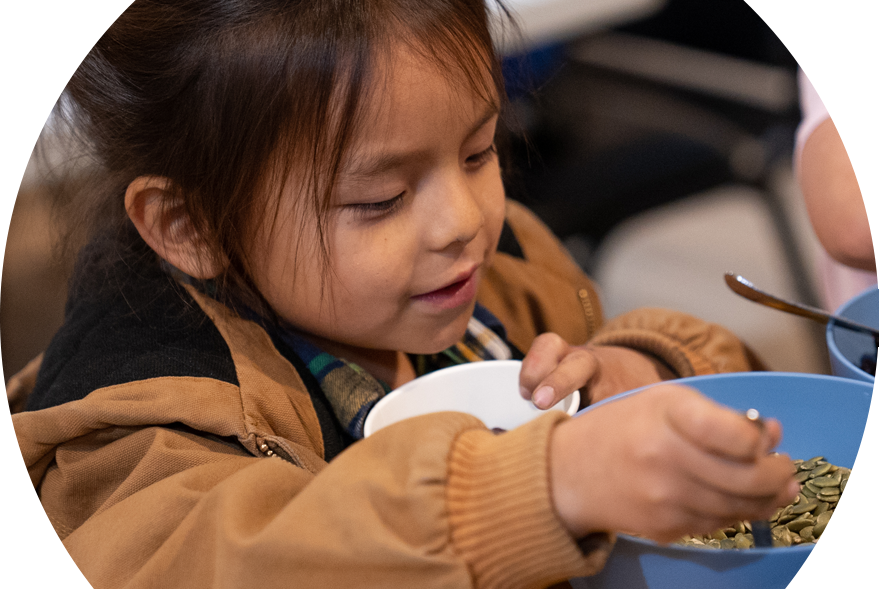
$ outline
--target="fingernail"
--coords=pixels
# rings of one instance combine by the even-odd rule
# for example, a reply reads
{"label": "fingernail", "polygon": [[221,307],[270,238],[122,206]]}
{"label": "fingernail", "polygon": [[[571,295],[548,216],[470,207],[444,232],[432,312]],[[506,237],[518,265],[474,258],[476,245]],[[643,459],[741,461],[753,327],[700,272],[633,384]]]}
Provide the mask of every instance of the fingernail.
{"label": "fingernail", "polygon": [[795,480],[790,483],[789,482],[788,495],[794,497],[798,495],[802,487],[800,483]]}
{"label": "fingernail", "polygon": [[531,393],[529,389],[523,386],[520,386],[520,395],[526,400],[531,398]]}
{"label": "fingernail", "polygon": [[533,402],[538,408],[545,409],[549,408],[553,404],[554,398],[554,389],[549,386],[543,386],[535,391],[532,397]]}

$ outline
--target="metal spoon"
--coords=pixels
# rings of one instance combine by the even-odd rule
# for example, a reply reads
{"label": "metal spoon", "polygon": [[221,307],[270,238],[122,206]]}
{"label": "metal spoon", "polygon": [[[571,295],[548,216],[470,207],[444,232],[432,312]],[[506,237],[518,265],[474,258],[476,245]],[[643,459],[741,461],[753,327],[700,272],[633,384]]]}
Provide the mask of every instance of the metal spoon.
{"label": "metal spoon", "polygon": [[[770,522],[763,520],[751,520],[751,529],[755,547],[762,548],[767,548],[773,546]],[[765,428],[765,424],[757,409],[750,408],[744,414],[745,418],[754,423],[760,428],[761,432]]]}
{"label": "metal spoon", "polygon": [[837,326],[867,334],[873,337],[877,346],[879,346],[879,329],[875,329],[829,313],[813,307],[797,303],[790,302],[769,294],[756,288],[752,283],[740,275],[728,272],[724,276],[727,286],[736,293],[752,301],[783,311],[811,319],[822,324],[827,324],[832,319]]}

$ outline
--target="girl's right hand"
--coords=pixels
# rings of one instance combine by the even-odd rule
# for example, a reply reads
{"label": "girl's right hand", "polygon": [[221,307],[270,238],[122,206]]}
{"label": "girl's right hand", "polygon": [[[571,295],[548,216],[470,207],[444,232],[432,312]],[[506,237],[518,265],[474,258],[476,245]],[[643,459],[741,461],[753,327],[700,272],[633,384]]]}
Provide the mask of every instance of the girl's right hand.
{"label": "girl's right hand", "polygon": [[768,420],[762,429],[736,412],[721,406],[692,389],[675,384],[662,384],[627,398],[614,401],[560,424],[552,435],[550,463],[552,495],[558,515],[575,538],[602,531],[624,532],[667,543],[690,533],[708,533],[740,520],[767,519],[777,507],[790,503],[799,491],[799,484],[794,480],[792,463],[787,456],[768,454],[781,438],[781,428],[777,420]]}

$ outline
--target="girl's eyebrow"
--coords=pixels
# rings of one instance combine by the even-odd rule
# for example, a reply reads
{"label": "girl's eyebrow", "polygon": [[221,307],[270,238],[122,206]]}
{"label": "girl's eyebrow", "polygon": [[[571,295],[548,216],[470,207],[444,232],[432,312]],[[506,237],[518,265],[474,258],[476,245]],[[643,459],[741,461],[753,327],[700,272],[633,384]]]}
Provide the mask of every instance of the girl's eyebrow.
{"label": "girl's eyebrow", "polygon": [[[414,159],[418,159],[424,155],[420,150],[415,152],[393,153],[381,153],[358,158],[353,161],[350,169],[344,175],[354,178],[366,178],[384,173],[397,168]],[[488,105],[479,118],[465,136],[465,142],[471,138],[499,113],[499,106],[493,103]]]}

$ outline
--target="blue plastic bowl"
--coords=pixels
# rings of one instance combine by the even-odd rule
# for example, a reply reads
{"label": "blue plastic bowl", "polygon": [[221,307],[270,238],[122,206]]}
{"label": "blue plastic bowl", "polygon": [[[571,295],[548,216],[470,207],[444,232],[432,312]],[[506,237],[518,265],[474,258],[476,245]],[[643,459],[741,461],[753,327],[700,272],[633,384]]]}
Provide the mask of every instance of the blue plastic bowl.
{"label": "blue plastic bowl", "polygon": [[[866,423],[872,394],[872,385],[834,376],[786,373],[755,372],[694,377],[676,381],[695,388],[716,401],[740,411],[755,407],[762,416],[777,418],[783,425],[783,440],[778,449],[794,458],[807,459],[820,454],[833,464],[850,468],[854,463]],[[811,552],[812,544],[791,547],[719,550],[692,548],[675,545],[662,546],[651,541],[620,534],[616,545],[604,569],[596,576],[571,580],[572,587],[583,589],[675,589],[695,587],[718,589],[782,589],[788,585]],[[581,411],[579,415],[600,405],[644,390],[639,389],[613,398]],[[823,423],[823,428],[813,428],[815,423]]]}
{"label": "blue plastic bowl", "polygon": [[[835,375],[873,383],[875,377],[860,368],[860,359],[865,354],[871,354],[876,351],[876,346],[873,338],[868,335],[839,327],[832,321],[827,324],[826,337],[830,357],[831,371]],[[876,287],[872,287],[846,302],[837,310],[835,314],[870,327],[879,327],[879,291]]]}

